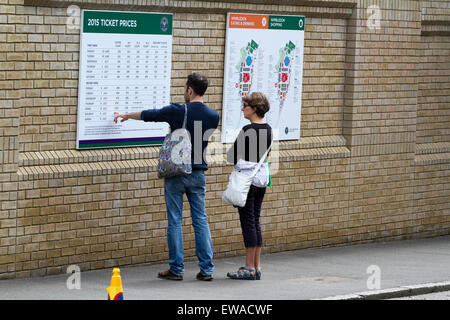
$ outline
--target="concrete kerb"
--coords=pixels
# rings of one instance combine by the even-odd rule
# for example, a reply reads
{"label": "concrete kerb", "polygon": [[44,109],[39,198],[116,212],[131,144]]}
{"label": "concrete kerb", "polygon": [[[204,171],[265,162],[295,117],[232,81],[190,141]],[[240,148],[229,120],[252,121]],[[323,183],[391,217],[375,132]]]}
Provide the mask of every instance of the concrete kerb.
{"label": "concrete kerb", "polygon": [[360,292],[346,295],[340,295],[328,297],[321,299],[315,299],[318,300],[378,300],[396,298],[426,294],[438,292],[446,291],[450,290],[450,281],[444,281],[446,282],[420,284],[416,285],[402,286],[396,288],[392,288]]}

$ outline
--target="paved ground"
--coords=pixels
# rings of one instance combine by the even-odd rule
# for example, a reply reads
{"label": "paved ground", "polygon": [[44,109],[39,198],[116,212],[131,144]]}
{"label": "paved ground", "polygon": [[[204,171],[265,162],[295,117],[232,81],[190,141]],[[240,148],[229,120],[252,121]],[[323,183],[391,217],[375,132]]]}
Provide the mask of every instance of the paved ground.
{"label": "paved ground", "polygon": [[[244,257],[238,257],[215,260],[216,268],[213,282],[202,282],[194,279],[198,269],[195,262],[188,262],[183,282],[176,282],[157,279],[157,272],[167,269],[167,264],[129,267],[120,267],[125,299],[176,300],[221,300],[252,299],[285,300],[318,299],[367,291],[428,283],[450,281],[450,235],[434,238],[348,246],[344,247],[300,250],[265,255],[262,257],[263,279],[259,281],[239,281],[227,279],[225,273],[238,269],[244,261]],[[29,299],[105,300],[107,296],[106,289],[109,285],[112,269],[83,272],[80,275],[80,289],[69,290],[67,286],[68,274],[27,279],[0,280],[0,300]]]}
{"label": "paved ground", "polygon": [[411,296],[399,298],[394,298],[389,300],[450,300],[450,291],[444,291],[446,292],[441,292],[433,293],[422,295]]}

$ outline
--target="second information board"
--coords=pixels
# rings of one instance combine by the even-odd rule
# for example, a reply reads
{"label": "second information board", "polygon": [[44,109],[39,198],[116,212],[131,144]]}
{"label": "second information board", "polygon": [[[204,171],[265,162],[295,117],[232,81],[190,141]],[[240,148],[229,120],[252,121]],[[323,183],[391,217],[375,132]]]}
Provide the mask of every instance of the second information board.
{"label": "second information board", "polygon": [[304,36],[305,16],[290,16],[228,13],[227,20],[223,100],[222,141],[226,143],[233,142],[241,128],[249,122],[240,110],[243,97],[257,91],[263,92],[268,96],[271,107],[265,118],[274,130],[274,139],[279,140],[299,139],[300,135],[300,126]]}

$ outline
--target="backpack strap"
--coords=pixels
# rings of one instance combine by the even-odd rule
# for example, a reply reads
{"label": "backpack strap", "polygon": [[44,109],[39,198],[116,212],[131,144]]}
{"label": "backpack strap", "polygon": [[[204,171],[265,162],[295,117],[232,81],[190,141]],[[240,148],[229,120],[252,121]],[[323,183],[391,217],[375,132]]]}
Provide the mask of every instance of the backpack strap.
{"label": "backpack strap", "polygon": [[187,118],[187,106],[185,103],[184,106],[185,111],[183,125],[182,127],[183,129],[186,128]]}

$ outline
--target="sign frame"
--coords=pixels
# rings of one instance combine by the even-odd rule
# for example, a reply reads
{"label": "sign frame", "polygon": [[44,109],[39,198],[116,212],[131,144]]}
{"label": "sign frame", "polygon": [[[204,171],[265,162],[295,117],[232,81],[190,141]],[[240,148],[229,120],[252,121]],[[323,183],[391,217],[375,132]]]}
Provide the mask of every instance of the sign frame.
{"label": "sign frame", "polygon": [[[222,143],[233,143],[242,127],[250,122],[244,118],[240,109],[242,97],[254,91],[261,91],[267,95],[272,109],[266,115],[266,122],[273,128],[275,140],[296,140],[300,138],[301,109],[301,103],[303,72],[303,59],[305,16],[252,13],[237,13],[231,12],[227,14],[224,65],[223,99],[222,104]],[[285,62],[288,68],[280,68],[278,81],[274,80],[271,87],[268,79],[274,79],[278,76],[272,67],[276,65],[278,57],[278,63]],[[271,39],[275,39],[279,47],[269,48]],[[286,53],[285,60],[281,59],[282,50]],[[289,57],[295,53],[295,59]],[[279,109],[278,114],[274,114],[276,109]],[[290,40],[291,36],[296,38]],[[282,70],[288,69],[289,72]],[[296,62],[290,65],[292,61]],[[291,89],[290,93],[287,88]]]}
{"label": "sign frame", "polygon": [[[98,120],[98,129],[93,124],[92,128],[86,129],[86,88],[88,82],[92,82],[93,87],[98,88],[103,83],[109,83],[105,88],[111,89],[112,78],[108,81],[87,81],[85,68],[88,59],[85,55],[87,41],[98,35],[105,39],[121,39],[117,42],[133,39],[167,39],[164,72],[160,81],[166,90],[160,100],[159,104],[148,105],[148,101],[139,105],[139,109],[160,108],[170,104],[170,90],[172,63],[173,13],[167,13],[100,10],[86,10],[81,10],[81,19],[78,90],[77,121],[76,149],[91,149],[161,145],[169,130],[168,123],[156,123],[128,121],[116,124],[112,121],[114,111],[127,112],[124,108],[114,110],[107,110],[107,120]],[[136,103],[146,100],[140,97],[152,95],[156,89],[148,86],[135,86]],[[131,70],[129,75],[131,79],[126,82],[123,78],[121,83],[138,83]],[[100,108],[100,105],[93,105],[92,115],[99,112],[95,107]],[[120,97],[124,96],[122,90],[120,90]],[[107,95],[108,91],[101,93]],[[127,110],[133,112],[138,110]],[[157,92],[160,96],[162,92]],[[112,108],[109,104],[107,108]]]}

